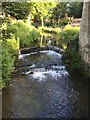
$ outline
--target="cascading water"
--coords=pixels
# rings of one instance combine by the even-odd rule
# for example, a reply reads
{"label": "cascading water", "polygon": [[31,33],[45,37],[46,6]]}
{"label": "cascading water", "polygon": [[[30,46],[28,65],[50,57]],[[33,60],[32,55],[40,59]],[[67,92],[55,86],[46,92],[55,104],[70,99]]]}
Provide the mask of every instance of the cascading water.
{"label": "cascading water", "polygon": [[[31,62],[29,61],[34,62],[30,60],[30,56],[33,55],[37,54],[36,52],[29,54],[22,55],[23,61],[25,61],[28,71],[26,71],[26,69],[21,73],[24,74],[28,76],[28,79],[30,76],[30,80],[32,78],[34,80],[36,80],[40,82],[44,81],[42,82],[46,81],[46,78],[49,77],[49,80],[51,78],[55,80],[55,79],[58,80],[58,77],[62,77],[63,75],[63,77],[69,74],[68,73],[66,70],[64,65],[61,64],[63,64],[61,60],[62,56],[62,55],[53,51],[49,51],[51,50],[47,51],[42,51],[39,53],[39,57],[41,54],[41,56],[45,55],[45,56],[41,58],[41,61],[36,60],[34,64],[33,62],[29,67],[28,64],[29,63]],[[45,60],[45,63],[42,63],[42,61],[43,59],[44,61],[44,57],[48,57],[47,62],[47,64]],[[26,62],[27,59],[27,64]]]}
{"label": "cascading water", "polygon": [[65,67],[62,61],[62,54],[60,54],[51,50],[45,50],[47,51],[42,51],[25,54],[20,54],[19,56],[20,62],[18,67],[17,68],[17,74],[12,78],[13,82],[10,86],[9,86],[3,90],[3,118],[84,118],[88,116],[88,88],[86,83],[83,83],[83,81],[86,81],[86,78],[78,77],[80,76],[74,77],[76,76],[70,76]]}

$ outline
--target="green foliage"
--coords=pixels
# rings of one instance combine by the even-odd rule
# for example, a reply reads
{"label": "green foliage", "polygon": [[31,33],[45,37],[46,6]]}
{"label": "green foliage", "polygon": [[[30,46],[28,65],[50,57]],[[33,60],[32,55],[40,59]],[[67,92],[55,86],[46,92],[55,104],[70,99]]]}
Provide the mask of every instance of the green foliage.
{"label": "green foliage", "polygon": [[51,2],[39,1],[40,2],[36,1],[38,2],[33,2],[29,3],[31,4],[31,9],[32,9],[31,13],[35,15],[37,15],[41,17],[43,16],[47,16],[49,12],[50,9],[56,6],[56,2]]}
{"label": "green foliage", "polygon": [[28,22],[24,22],[21,20],[19,20],[17,21],[10,26],[8,26],[8,29],[9,33],[16,35],[15,36],[15,38],[19,38],[20,42],[20,47],[23,47],[21,48],[25,47],[29,47],[33,45],[35,42],[37,45],[39,38],[40,38],[39,33],[35,27],[30,24],[26,23]]}
{"label": "green foliage", "polygon": [[[39,46],[40,35],[38,31],[34,29],[30,32],[30,34],[29,38],[31,39],[28,39],[32,42],[30,42],[30,46],[33,46],[31,47],[35,46]],[[27,44],[27,46],[28,46],[28,45]]]}
{"label": "green foliage", "polygon": [[63,47],[65,50],[67,46],[67,45],[69,42],[70,41],[74,39],[74,38],[78,36],[79,32],[79,30],[76,26],[76,28],[74,27],[68,28],[70,27],[65,27],[65,29],[61,32],[60,33],[59,41],[59,45]]}
{"label": "green foliage", "polygon": [[0,73],[1,75],[2,73],[2,79],[0,76],[0,89],[6,86],[7,83],[10,79],[11,74],[14,68],[14,63],[18,55],[19,45],[19,39],[15,39],[15,36],[12,34],[11,33],[8,29],[8,25],[9,26],[11,25],[11,21],[8,19],[4,19],[2,25],[2,40],[0,41],[0,45],[2,45],[2,50],[0,50],[0,57],[2,60],[2,66],[1,65],[0,67],[2,67],[2,72],[1,70]]}
{"label": "green foliage", "polygon": [[0,41],[0,88],[2,88],[2,43]]}
{"label": "green foliage", "polygon": [[82,16],[82,11],[83,3],[81,2],[72,2],[70,3],[69,4],[68,9],[69,11],[68,12],[69,16],[74,16],[74,18],[81,18]]}
{"label": "green foliage", "polygon": [[60,28],[45,27],[39,27],[38,29],[41,34],[45,34],[44,33],[48,34],[47,37],[49,34],[54,37],[52,38],[56,40],[56,42],[57,46],[62,48],[65,49],[66,49],[67,45],[69,42],[70,41],[74,39],[74,38],[78,36],[80,28],[81,27],[73,27],[69,25],[66,25],[62,31],[61,30]]}
{"label": "green foliage", "polygon": [[53,7],[55,7],[56,3],[54,0],[51,2],[40,1],[34,2],[35,1],[29,2],[3,2],[2,4],[2,8],[6,16],[8,16],[8,14],[13,17],[17,19],[17,20],[22,19],[27,19],[30,15],[30,20],[32,19],[36,19],[38,18],[40,22],[43,18],[44,18],[51,15],[51,14],[50,12]]}
{"label": "green foliage", "polygon": [[30,8],[30,4],[26,2],[2,2],[2,8],[5,13],[5,14],[9,14],[15,18],[18,19],[27,19],[27,17],[29,14]]}
{"label": "green foliage", "polygon": [[56,34],[61,32],[60,28],[56,28],[48,27],[40,27],[37,29],[41,32],[49,33],[53,33]]}
{"label": "green foliage", "polygon": [[58,2],[58,3],[54,9],[53,10],[52,16],[56,21],[60,18],[64,18],[65,16],[66,11],[67,13],[67,2]]}
{"label": "green foliage", "polygon": [[[16,39],[9,39],[5,41],[0,41],[2,44],[2,86],[0,86],[1,88],[4,87],[5,87],[5,86],[10,79],[11,74],[14,69],[14,63],[18,55],[18,50],[17,46],[18,46],[16,41],[14,40]],[[1,84],[1,80],[0,82]]]}
{"label": "green foliage", "polygon": [[5,19],[2,19],[2,39],[5,40],[12,37],[12,35],[8,29],[8,26],[11,26],[11,20],[7,18],[3,18]]}
{"label": "green foliage", "polygon": [[60,22],[60,26],[64,26],[68,24],[69,20],[62,19]]}
{"label": "green foliage", "polygon": [[2,82],[6,83],[10,78],[10,75],[13,69],[14,59],[13,57],[12,59],[12,56],[7,49],[3,48],[2,53],[2,78],[4,81]]}
{"label": "green foliage", "polygon": [[[55,23],[55,26],[62,26],[67,24],[69,17],[80,18],[81,18],[82,14],[82,10],[83,4],[82,2],[57,2],[57,4],[55,8],[53,8],[53,11],[50,19],[52,19],[52,23]],[[62,20],[64,18],[67,20]]]}
{"label": "green foliage", "polygon": [[69,3],[65,2],[57,2],[57,4],[55,8],[53,8],[52,17],[51,15],[52,23],[54,22],[56,27],[57,25],[59,27],[61,24],[61,19],[64,18],[65,18],[67,11],[67,4]]}
{"label": "green foliage", "polygon": [[78,41],[78,36],[76,37],[71,41],[68,43],[68,47],[67,47],[66,51],[63,56],[63,60],[66,66],[66,67],[70,73],[77,72],[75,71],[79,72],[83,70],[84,68],[84,64],[82,60],[81,59],[80,55],[78,53],[78,45],[79,39]]}
{"label": "green foliage", "polygon": [[42,27],[44,24],[44,20],[45,18],[50,16],[51,14],[50,10],[51,12],[53,7],[54,8],[56,6],[56,2],[54,1],[50,2],[42,1],[32,2],[34,1],[30,2],[31,8],[30,7],[31,11],[31,15],[35,16],[34,17],[34,20],[38,18],[39,19],[37,20],[42,22]]}

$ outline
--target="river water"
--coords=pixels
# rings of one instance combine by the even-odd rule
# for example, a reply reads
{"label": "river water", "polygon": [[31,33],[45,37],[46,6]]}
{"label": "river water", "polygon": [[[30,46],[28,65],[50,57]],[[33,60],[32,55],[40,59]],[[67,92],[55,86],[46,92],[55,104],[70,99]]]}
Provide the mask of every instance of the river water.
{"label": "river water", "polygon": [[62,54],[57,53],[53,51],[47,50],[48,51],[43,51],[36,53],[29,54],[25,54],[18,57],[21,59],[18,65],[16,74],[12,77],[12,82],[11,84],[6,87],[8,88],[3,89],[2,104],[3,108],[2,110],[3,114],[3,118],[84,118],[88,117],[88,85],[87,80],[83,76],[79,76],[75,75],[71,76],[70,75],[66,70],[64,65],[62,61]]}

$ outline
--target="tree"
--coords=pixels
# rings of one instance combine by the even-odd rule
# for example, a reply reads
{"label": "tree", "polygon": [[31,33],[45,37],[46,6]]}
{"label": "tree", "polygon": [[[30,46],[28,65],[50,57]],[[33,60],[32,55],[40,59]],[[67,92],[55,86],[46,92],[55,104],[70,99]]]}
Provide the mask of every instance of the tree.
{"label": "tree", "polygon": [[44,18],[49,15],[49,12],[54,6],[55,8],[56,2],[54,2],[54,0],[51,2],[46,2],[42,1],[36,2],[31,1],[29,2],[3,2],[2,5],[3,12],[7,14],[11,14],[9,15],[12,16],[17,19],[27,19],[28,16],[29,20],[31,20],[33,16],[34,18],[36,17],[41,20],[42,24],[43,27],[44,25]]}
{"label": "tree", "polygon": [[44,18],[49,16],[49,12],[52,8],[56,6],[56,2],[45,2],[42,1],[38,2],[30,2],[31,6],[30,4],[31,8],[31,13],[34,17],[37,16],[39,17],[37,18],[40,18],[42,26],[44,26]]}
{"label": "tree", "polygon": [[17,19],[27,19],[28,14],[29,16],[30,7],[29,3],[25,2],[2,2],[2,7],[3,13],[8,14],[13,17]]}
{"label": "tree", "polygon": [[69,4],[69,15],[70,17],[74,16],[76,18],[81,18],[82,14],[82,10],[83,4],[82,2],[72,2],[70,3]]}
{"label": "tree", "polygon": [[67,7],[68,3],[69,2],[58,2],[55,8],[53,9],[52,18],[55,22],[56,24],[57,22],[59,27],[60,19],[65,17],[66,12],[67,14],[67,9],[68,5]]}

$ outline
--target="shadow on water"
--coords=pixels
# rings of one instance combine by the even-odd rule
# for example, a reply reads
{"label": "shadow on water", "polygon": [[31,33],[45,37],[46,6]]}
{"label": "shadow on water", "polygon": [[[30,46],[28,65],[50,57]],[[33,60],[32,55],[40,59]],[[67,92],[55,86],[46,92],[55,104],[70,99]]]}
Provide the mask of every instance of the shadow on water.
{"label": "shadow on water", "polygon": [[24,55],[18,67],[17,68],[17,73],[13,78],[12,76],[12,81],[13,81],[7,88],[3,89],[3,118],[84,118],[88,117],[88,84],[83,82],[86,81],[86,78],[79,76],[75,75],[71,76],[69,74],[66,70],[61,59],[62,55],[53,51],[41,51],[43,52],[33,54],[31,55]]}

